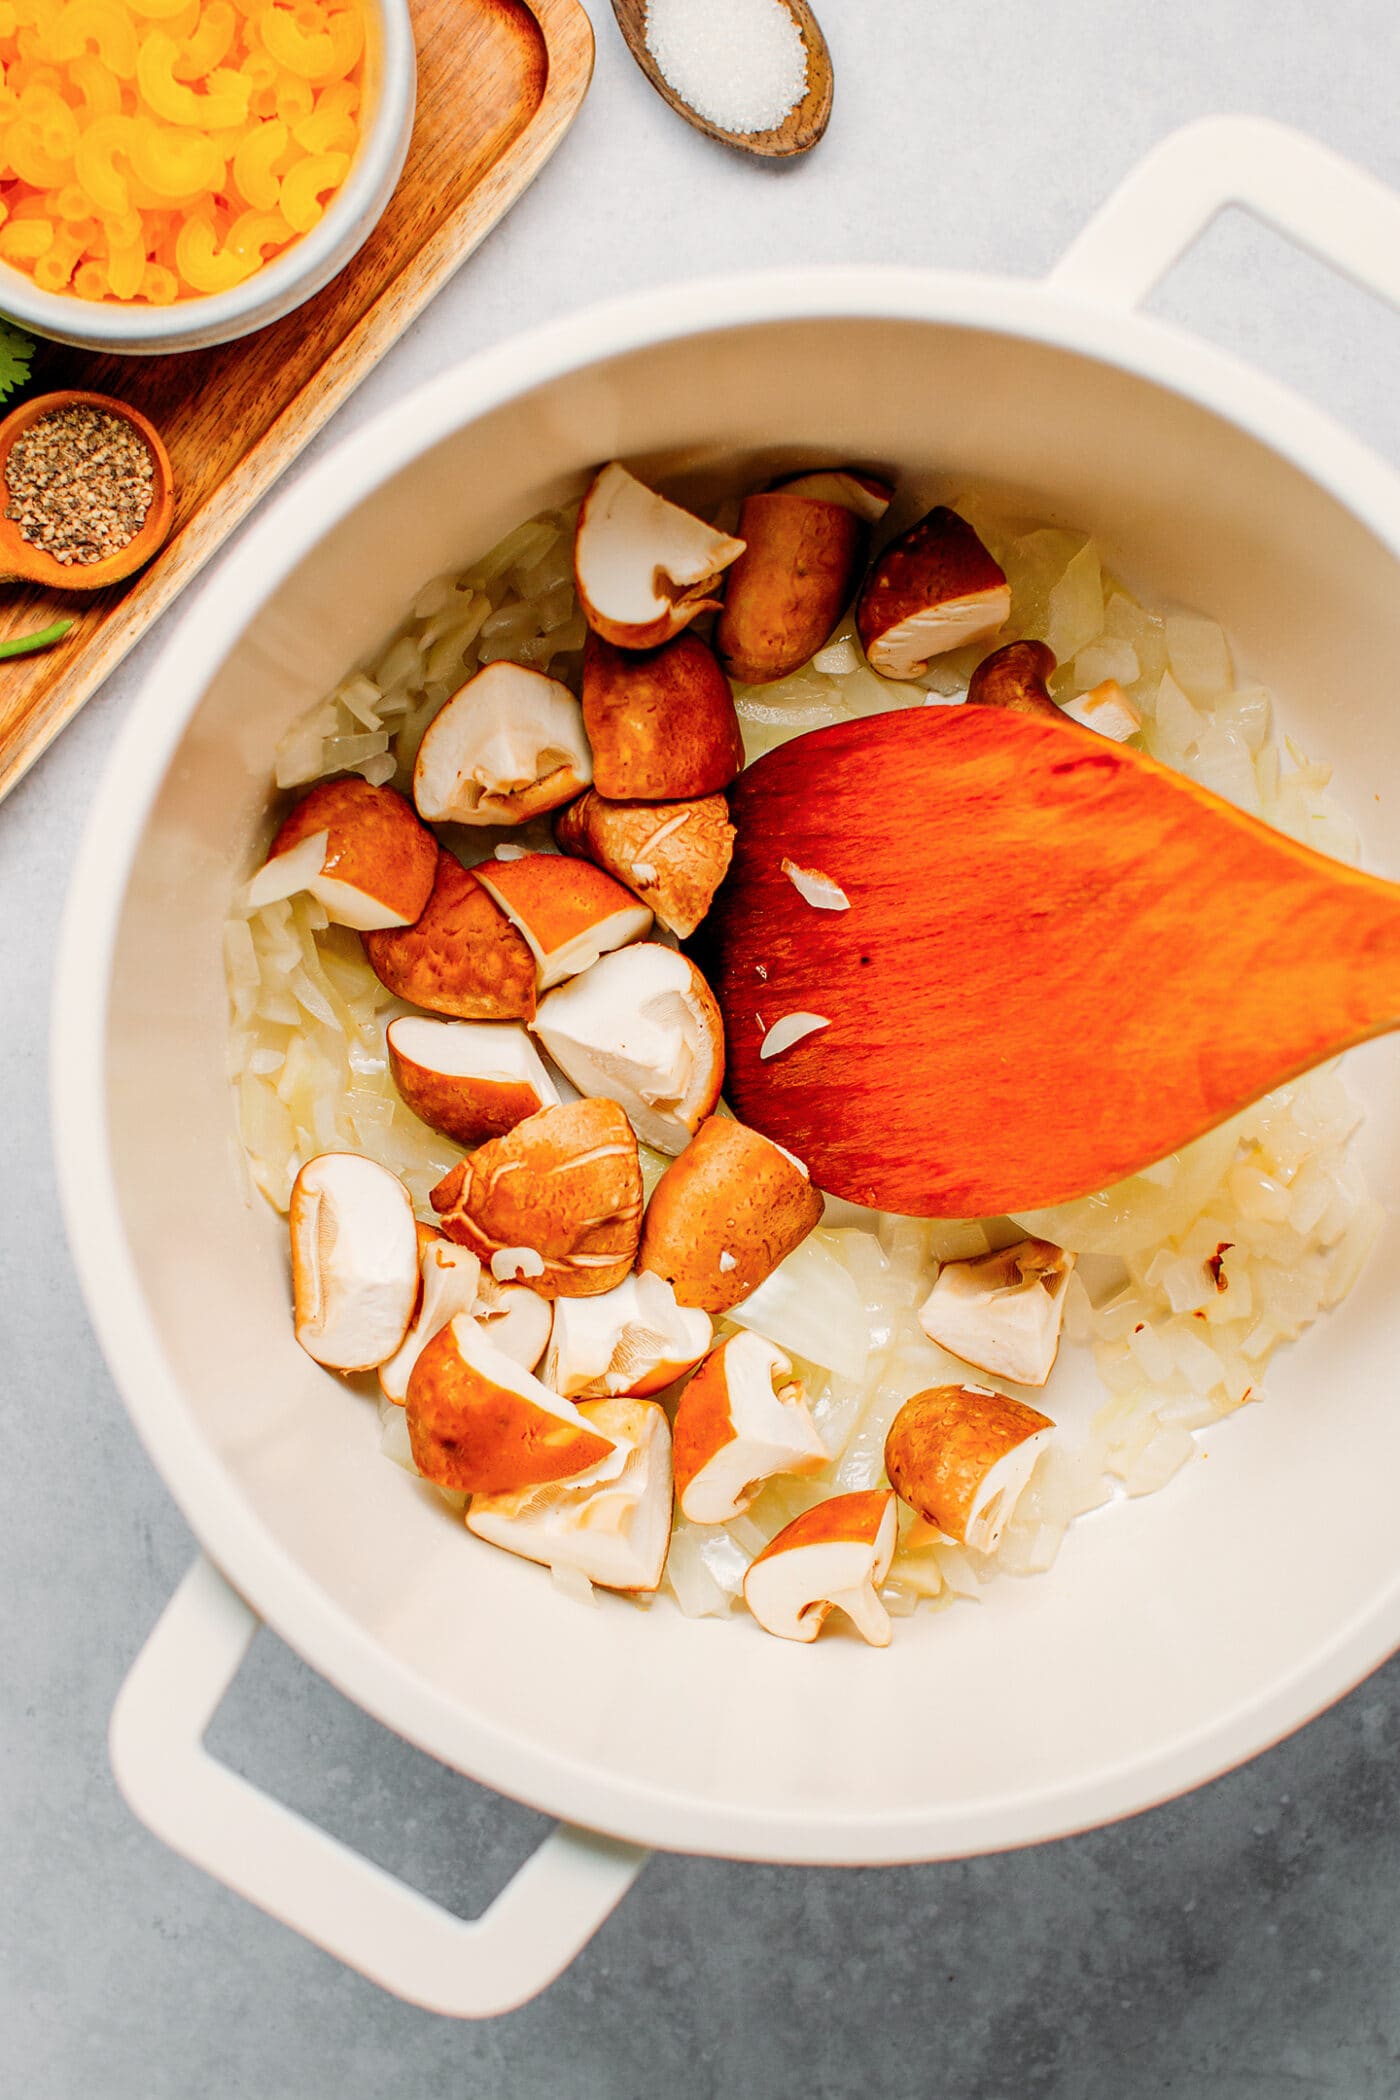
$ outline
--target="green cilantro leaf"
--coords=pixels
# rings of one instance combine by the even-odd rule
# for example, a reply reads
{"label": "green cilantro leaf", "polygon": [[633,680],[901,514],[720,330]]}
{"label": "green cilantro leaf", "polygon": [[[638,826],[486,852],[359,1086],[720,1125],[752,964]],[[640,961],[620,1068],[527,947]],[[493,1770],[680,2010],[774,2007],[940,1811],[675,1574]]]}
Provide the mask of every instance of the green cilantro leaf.
{"label": "green cilantro leaf", "polygon": [[35,346],[33,340],[24,332],[12,324],[0,321],[0,401],[28,383],[30,375],[30,362]]}

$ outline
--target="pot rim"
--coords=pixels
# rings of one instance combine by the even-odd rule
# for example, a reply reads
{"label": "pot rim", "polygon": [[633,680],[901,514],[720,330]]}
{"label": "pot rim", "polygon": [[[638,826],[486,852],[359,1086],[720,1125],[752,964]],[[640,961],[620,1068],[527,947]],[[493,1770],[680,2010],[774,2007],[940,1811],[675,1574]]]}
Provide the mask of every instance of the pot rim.
{"label": "pot rim", "polygon": [[423,384],[330,449],[252,525],[169,635],[110,754],[84,833],[63,917],[53,1003],[50,1081],[59,1196],[83,1295],[108,1364],[142,1442],[191,1528],[232,1584],[299,1656],[379,1721],[456,1770],[544,1812],[650,1847],[787,1863],[893,1864],[983,1853],[1100,1826],[1184,1793],[1254,1756],[1343,1696],[1400,1646],[1400,1576],[1261,1695],[1135,1758],[1048,1792],[882,1814],[877,1807],[838,1820],[799,1809],[781,1817],[641,1786],[561,1757],[547,1742],[511,1735],[419,1679],[332,1602],[256,1517],[186,1408],[141,1293],[123,1231],[106,1125],[105,1042],[111,964],[125,891],[152,804],[191,712],[260,607],[295,565],[367,495],[455,430],[521,394],[603,360],[691,336],[793,320],[885,320],[988,330],[1057,347],[1148,380],[1233,422],[1297,467],[1351,511],[1400,560],[1400,477],[1327,415],[1240,360],[1156,319],[1071,298],[1042,283],[902,268],[856,266],[794,269],[692,281],[568,314],[477,354]]}

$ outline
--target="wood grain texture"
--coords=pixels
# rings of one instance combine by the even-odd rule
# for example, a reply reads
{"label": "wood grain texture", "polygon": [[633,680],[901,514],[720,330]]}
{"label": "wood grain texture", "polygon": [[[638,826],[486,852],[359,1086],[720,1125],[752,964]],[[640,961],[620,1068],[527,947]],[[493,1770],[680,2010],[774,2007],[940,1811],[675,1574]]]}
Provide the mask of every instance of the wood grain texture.
{"label": "wood grain texture", "polygon": [[[1311,852],[1151,759],[1074,726],[990,708],[915,709],[815,731],[765,754],[730,790],[737,837],[733,867],[694,946],[725,1011],[729,1062],[725,1094],[737,1115],[805,1159],[817,1184],[839,1196],[912,1215],[967,1216],[1031,1209],[1091,1192],[1175,1150],[1265,1091],[1353,1043],[1400,1025],[1400,889]],[[848,912],[816,912],[780,871],[784,856],[830,875],[851,899]],[[829,1016],[830,1026],[765,1064],[758,1056],[765,1028],[797,1009]]]}
{"label": "wood grain texture", "polygon": [[823,136],[830,117],[834,88],[834,74],[827,42],[807,0],[781,0],[799,29],[807,55],[807,91],[779,125],[765,132],[738,133],[727,130],[702,116],[677,94],[654,60],[646,40],[647,0],[611,0],[614,16],[631,53],[653,88],[672,109],[708,138],[762,158],[790,158],[809,151]]}
{"label": "wood grain texture", "polygon": [[344,272],[307,304],[263,332],[230,344],[165,358],[124,358],[44,344],[34,366],[35,391],[75,387],[107,392],[143,411],[162,431],[178,484],[174,528],[159,559],[122,588],[81,599],[32,588],[5,593],[0,612],[0,639],[42,627],[61,615],[77,615],[74,631],[51,652],[0,666],[0,798],[11,788],[155,619],[195,574],[534,178],[577,113],[591,76],[594,40],[577,0],[411,0],[420,61],[417,117],[404,174],[380,225]]}

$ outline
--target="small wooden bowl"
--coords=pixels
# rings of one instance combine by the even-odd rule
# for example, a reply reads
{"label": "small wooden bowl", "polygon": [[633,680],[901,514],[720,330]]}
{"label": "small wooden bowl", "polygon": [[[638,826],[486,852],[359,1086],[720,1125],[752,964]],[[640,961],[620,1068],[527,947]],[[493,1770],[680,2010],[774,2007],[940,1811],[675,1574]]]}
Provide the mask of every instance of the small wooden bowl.
{"label": "small wooden bowl", "polygon": [[819,142],[827,127],[833,100],[833,67],[827,42],[807,0],[782,0],[802,39],[807,58],[808,84],[804,98],[792,107],[779,125],[765,132],[732,133],[702,116],[673,89],[655,60],[646,41],[646,0],[612,0],[612,8],[621,32],[641,70],[664,101],[702,134],[736,149],[762,158],[783,159],[803,154]]}
{"label": "small wooden bowl", "polygon": [[[100,393],[68,390],[51,392],[19,406],[0,422],[0,580],[33,583],[62,592],[88,592],[126,580],[155,555],[170,533],[174,508],[174,478],[169,456],[156,430],[143,414],[119,400]],[[151,503],[141,528],[125,546],[107,557],[88,563],[63,564],[22,538],[16,523],[5,514],[10,502],[6,474],[10,452],[17,439],[49,413],[76,406],[90,406],[124,420],[137,432],[151,453],[154,469]]]}

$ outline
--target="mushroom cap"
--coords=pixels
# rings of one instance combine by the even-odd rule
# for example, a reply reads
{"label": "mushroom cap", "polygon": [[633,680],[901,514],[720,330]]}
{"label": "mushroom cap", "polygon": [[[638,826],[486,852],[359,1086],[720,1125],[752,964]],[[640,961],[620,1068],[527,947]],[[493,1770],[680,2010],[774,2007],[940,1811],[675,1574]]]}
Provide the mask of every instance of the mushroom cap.
{"label": "mushroom cap", "polygon": [[659,1586],[669,1546],[672,1510],[670,1436],[664,1411],[653,1402],[617,1398],[586,1403],[578,1410],[591,1426],[619,1440],[623,1460],[620,1471],[611,1460],[593,1472],[566,1481],[474,1498],[466,1520],[469,1531],[489,1542],[546,1565],[575,1568],[595,1584],[630,1591],[653,1591]]}
{"label": "mushroom cap", "polygon": [[505,1133],[542,1108],[558,1104],[559,1094],[524,1028],[515,1023],[432,1019],[416,1015],[400,1015],[390,1023],[385,1035],[391,1073],[405,1104],[426,1124],[464,1146],[472,1147]]}
{"label": "mushroom cap", "polygon": [[820,1472],[831,1457],[815,1429],[801,1380],[793,1375],[792,1359],[758,1335],[744,1331],[731,1336],[710,1355],[683,1389],[674,1417],[674,1466],[676,1490],[683,1516],[697,1524],[725,1523],[744,1513],[767,1480],[779,1474],[806,1476]]}
{"label": "mushroom cap", "polygon": [[890,1644],[891,1622],[878,1594],[896,1549],[897,1519],[894,1495],[887,1490],[867,1490],[828,1498],[787,1525],[752,1562],[744,1580],[745,1603],[763,1628],[780,1637],[802,1642],[814,1641],[833,1608],[845,1611],[865,1640],[876,1647]]}
{"label": "mushroom cap", "polygon": [[1035,1409],[1008,1396],[973,1386],[947,1385],[918,1392],[903,1404],[890,1427],[885,1446],[885,1467],[897,1495],[948,1538],[986,1553],[994,1552],[1054,1423]]}
{"label": "mushroom cap", "polygon": [[468,1020],[531,1019],[535,1011],[536,964],[528,945],[476,878],[448,850],[440,849],[431,895],[415,924],[402,930],[370,932],[362,937],[366,954],[379,980],[397,996],[430,1011]]}
{"label": "mushroom cap", "polygon": [[420,1279],[419,1303],[402,1343],[394,1355],[379,1366],[379,1383],[386,1398],[402,1406],[412,1369],[427,1342],[458,1314],[471,1312],[476,1302],[481,1271],[478,1257],[431,1228],[417,1224]]}
{"label": "mushroom cap", "polygon": [[691,1143],[667,1169],[651,1195],[642,1234],[638,1265],[671,1281],[679,1303],[721,1314],[742,1301],[804,1240],[822,1218],[823,1198],[813,1187],[804,1167],[782,1148],[755,1131],[727,1117],[713,1116],[703,1123]]}
{"label": "mushroom cap", "polygon": [[919,677],[932,657],[993,636],[1006,623],[1012,597],[1004,574],[970,525],[952,510],[939,505],[882,551],[872,565],[857,600],[857,628],[869,662],[883,676],[900,680]]}
{"label": "mushroom cap", "polygon": [[610,802],[591,789],[554,819],[555,837],[563,852],[593,860],[624,884],[652,909],[661,924],[680,938],[688,938],[700,924],[729,868],[735,835],[724,796],[716,794],[696,800],[671,803]]}
{"label": "mushroom cap", "polygon": [[557,1300],[553,1329],[541,1376],[552,1389],[574,1399],[613,1396],[646,1397],[663,1390],[699,1362],[712,1341],[712,1325],[706,1313],[678,1307],[670,1287],[654,1274],[630,1275],[611,1291],[599,1297]]}
{"label": "mushroom cap", "polygon": [[738,525],[746,547],[730,573],[715,641],[729,676],[747,683],[765,685],[798,670],[822,645],[838,622],[854,584],[866,542],[867,527],[862,517],[848,505],[815,499],[789,487],[745,498]]}
{"label": "mushroom cap", "polygon": [[743,552],[743,542],[719,532],[641,483],[616,461],[599,470],[584,497],[575,530],[574,565],[577,593],[588,626],[621,648],[647,649],[671,640],[701,612],[713,609],[718,602],[710,593],[719,576]]}
{"label": "mushroom cap", "polygon": [[1034,1387],[1044,1386],[1056,1361],[1068,1285],[1076,1257],[1047,1241],[1028,1238],[990,1254],[944,1264],[918,1316],[924,1331],[950,1353],[996,1376]]}
{"label": "mushroom cap", "polygon": [[653,913],[612,877],[593,863],[542,852],[481,865],[479,880],[526,939],[537,963],[539,990],[545,990],[586,969],[607,952],[644,937],[651,930]]}
{"label": "mushroom cap", "polygon": [[496,1282],[489,1272],[482,1271],[472,1314],[491,1346],[531,1371],[537,1370],[550,1337],[554,1304],[524,1285]]}
{"label": "mushroom cap", "polygon": [[289,1218],[295,1335],[302,1348],[320,1364],[344,1372],[368,1370],[382,1364],[399,1349],[412,1320],[420,1289],[418,1242],[410,1197],[396,1176],[373,1160],[351,1153],[324,1153],[304,1164],[291,1191]]}
{"label": "mushroom cap", "polygon": [[541,1000],[534,1027],[554,1061],[581,1092],[618,1101],[643,1141],[664,1152],[679,1153],[719,1098],[724,1072],[723,1020],[707,983],[687,957],[659,944],[644,942],[610,954]]}
{"label": "mushroom cap", "polygon": [[607,1464],[617,1449],[617,1440],[589,1424],[570,1403],[551,1392],[512,1358],[493,1348],[476,1320],[459,1314],[425,1345],[409,1378],[406,1399],[407,1428],[417,1471],[439,1486],[473,1494],[501,1493],[576,1475]]}
{"label": "mushroom cap", "polygon": [[868,523],[877,523],[885,515],[893,496],[893,487],[880,478],[851,469],[817,469],[784,479],[774,485],[774,492],[805,496],[814,500],[838,504],[852,511]]}
{"label": "mushroom cap", "polygon": [[292,811],[273,838],[267,861],[248,887],[248,904],[255,909],[304,890],[318,898],[333,921],[361,931],[411,925],[423,911],[434,883],[438,845],[405,798],[390,788],[372,785],[355,775],[319,782]]}
{"label": "mushroom cap", "polygon": [[413,794],[420,815],[432,821],[450,820],[470,825],[515,825],[569,801],[590,783],[593,768],[579,704],[567,687],[537,671],[500,659],[477,672],[435,716],[424,735],[414,765]]}
{"label": "mushroom cap", "polygon": [[617,800],[672,801],[704,796],[725,788],[743,768],[745,748],[730,686],[712,650],[696,634],[685,632],[654,650],[622,650],[591,631],[585,645],[582,679],[582,717],[593,753],[594,785],[600,794]]}
{"label": "mushroom cap", "polygon": [[1126,741],[1142,728],[1141,717],[1131,703],[1118,680],[1110,678],[1086,692],[1067,701],[1061,711],[1068,718],[1114,741]]}
{"label": "mushroom cap", "polygon": [[972,673],[966,698],[969,704],[994,706],[1010,711],[1059,719],[1062,712],[1050,696],[1047,682],[1058,666],[1055,654],[1042,640],[1023,640],[1005,645],[985,658]]}
{"label": "mushroom cap", "polygon": [[474,1250],[486,1266],[503,1250],[532,1249],[540,1256],[544,1268],[529,1284],[543,1297],[596,1296],[613,1288],[630,1272],[638,1244],[643,1198],[636,1139],[623,1109],[607,1099],[585,1099],[540,1111],[456,1165],[431,1192],[430,1199],[448,1236]]}

